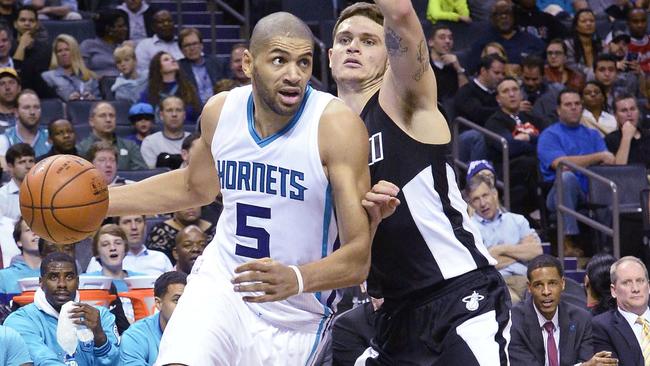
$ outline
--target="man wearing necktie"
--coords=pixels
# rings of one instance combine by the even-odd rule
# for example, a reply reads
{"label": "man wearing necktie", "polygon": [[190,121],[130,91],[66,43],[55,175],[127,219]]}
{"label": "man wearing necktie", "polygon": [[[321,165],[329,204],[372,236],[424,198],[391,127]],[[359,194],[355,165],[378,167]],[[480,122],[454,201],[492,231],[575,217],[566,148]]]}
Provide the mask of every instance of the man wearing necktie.
{"label": "man wearing necktie", "polygon": [[610,272],[612,296],[616,299],[617,307],[593,318],[594,346],[612,352],[612,357],[619,358],[619,364],[623,366],[631,365],[636,366],[650,366],[650,312],[648,305],[650,288],[648,282],[648,274],[647,269],[643,262],[636,257],[628,256],[620,259],[612,265]]}
{"label": "man wearing necktie", "polygon": [[598,352],[594,354],[592,339],[591,315],[586,311],[560,299],[565,286],[562,268],[559,259],[548,255],[540,255],[529,262],[527,272],[528,288],[532,296],[512,309],[511,341],[509,347],[509,357],[512,365],[540,366],[599,365],[618,365],[617,360],[611,357],[610,352],[603,352],[601,348],[596,348]]}

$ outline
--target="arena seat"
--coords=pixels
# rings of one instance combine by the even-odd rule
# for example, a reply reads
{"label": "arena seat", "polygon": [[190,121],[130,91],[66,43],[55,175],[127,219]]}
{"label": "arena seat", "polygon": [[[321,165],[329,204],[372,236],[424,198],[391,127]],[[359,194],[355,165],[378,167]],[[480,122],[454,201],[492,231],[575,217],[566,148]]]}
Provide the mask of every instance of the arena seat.
{"label": "arena seat", "polygon": [[41,108],[41,125],[46,126],[50,121],[54,119],[65,118],[66,116],[64,103],[60,99],[56,98],[48,98],[40,100]]}
{"label": "arena seat", "polygon": [[50,43],[60,34],[67,34],[73,36],[79,44],[84,40],[96,37],[94,20],[89,19],[84,19],[80,20],[42,20],[40,21],[42,25],[46,30],[48,34],[48,38]]}
{"label": "arena seat", "polygon": [[153,168],[155,169],[139,170],[132,170],[128,171],[124,170],[118,170],[117,175],[125,179],[133,181],[140,181],[155,175],[170,171],[170,168]]}
{"label": "arena seat", "polygon": [[[618,192],[619,204],[621,213],[641,213],[639,195],[642,190],[648,187],[648,183],[645,166],[640,164],[629,164],[627,165],[602,165],[589,167],[590,170],[616,183]],[[590,179],[589,186],[589,204],[602,207],[611,207],[612,203],[612,197],[610,189],[605,185]]]}
{"label": "arena seat", "polygon": [[301,19],[309,25],[317,25],[320,20],[330,20],[336,18],[335,11],[332,1],[314,1],[309,3],[309,6],[305,6],[304,1],[286,0],[282,0],[282,10],[293,14]]}
{"label": "arena seat", "polygon": [[115,95],[111,88],[115,82],[117,77],[115,76],[103,76],[99,81],[99,88],[103,99],[106,100],[111,101],[115,100]]}

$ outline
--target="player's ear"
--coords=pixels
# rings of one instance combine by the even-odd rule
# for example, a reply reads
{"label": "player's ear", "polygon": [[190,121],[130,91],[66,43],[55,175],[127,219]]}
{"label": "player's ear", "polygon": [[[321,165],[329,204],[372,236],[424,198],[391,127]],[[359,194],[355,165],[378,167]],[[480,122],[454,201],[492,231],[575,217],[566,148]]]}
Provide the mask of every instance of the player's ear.
{"label": "player's ear", "polygon": [[242,69],[244,73],[248,78],[252,78],[253,57],[249,49],[245,49],[243,54],[242,61]]}
{"label": "player's ear", "polygon": [[156,309],[159,311],[161,310],[162,304],[162,299],[158,297],[154,297],[155,305]]}

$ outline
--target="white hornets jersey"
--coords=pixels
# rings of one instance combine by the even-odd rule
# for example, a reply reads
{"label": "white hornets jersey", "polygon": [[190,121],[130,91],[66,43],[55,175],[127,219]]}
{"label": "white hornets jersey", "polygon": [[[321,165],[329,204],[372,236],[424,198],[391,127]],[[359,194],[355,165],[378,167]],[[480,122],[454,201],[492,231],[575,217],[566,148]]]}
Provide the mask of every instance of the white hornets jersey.
{"label": "white hornets jersey", "polygon": [[[318,146],[318,127],[323,110],[334,97],[307,87],[304,98],[296,114],[286,126],[272,136],[261,138],[255,130],[252,86],[245,86],[230,91],[223,106],[211,147],[220,181],[224,207],[217,226],[215,237],[206,250],[201,268],[208,266],[222,266],[229,279],[234,277],[234,269],[239,265],[258,258],[270,257],[286,265],[299,265],[319,260],[336,249],[338,235],[330,186],[323,169]],[[277,302],[248,305],[258,316],[276,326],[297,330],[317,332],[331,312],[337,299],[335,290],[317,293],[306,293]]]}

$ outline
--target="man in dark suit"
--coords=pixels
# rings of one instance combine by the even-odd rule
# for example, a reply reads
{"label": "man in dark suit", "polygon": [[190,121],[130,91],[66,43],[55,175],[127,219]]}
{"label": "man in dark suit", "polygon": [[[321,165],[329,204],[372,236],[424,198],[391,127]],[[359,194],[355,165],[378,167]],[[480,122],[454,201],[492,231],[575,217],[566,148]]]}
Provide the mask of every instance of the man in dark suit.
{"label": "man in dark suit", "polygon": [[203,45],[200,32],[195,28],[184,28],[179,32],[178,43],[179,47],[184,56],[179,62],[179,66],[195,87],[203,104],[213,95],[213,88],[215,83],[221,79],[226,77],[226,64],[218,59],[214,56],[207,56],[203,54]]}
{"label": "man in dark suit", "polygon": [[544,366],[574,365],[582,363],[584,365],[616,365],[618,360],[610,358],[610,352],[599,352],[594,355],[592,341],[591,315],[586,311],[561,300],[561,295],[565,287],[562,268],[559,260],[553,256],[545,255],[540,255],[529,262],[527,273],[528,281],[528,287],[532,297],[514,307],[512,313],[511,341],[509,345],[509,355],[511,364],[531,366],[535,365]]}
{"label": "man in dark suit", "polygon": [[617,308],[601,314],[593,318],[594,347],[612,352],[613,357],[619,358],[619,365],[626,366],[631,365],[636,366],[649,365],[650,359],[644,360],[642,348],[650,348],[650,326],[647,322],[650,318],[650,311],[648,307],[649,294],[648,273],[644,263],[635,257],[628,256],[620,259],[612,265],[610,272],[612,296],[616,298]]}

